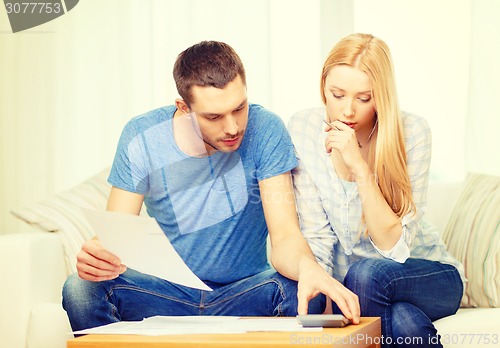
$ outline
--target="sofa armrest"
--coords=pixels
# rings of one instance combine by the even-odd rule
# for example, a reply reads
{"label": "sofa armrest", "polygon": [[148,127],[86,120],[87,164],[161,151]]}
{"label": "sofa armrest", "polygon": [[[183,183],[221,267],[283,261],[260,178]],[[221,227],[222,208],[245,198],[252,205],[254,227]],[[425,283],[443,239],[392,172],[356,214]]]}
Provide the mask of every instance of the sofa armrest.
{"label": "sofa armrest", "polygon": [[25,348],[28,323],[32,308],[41,302],[54,302],[61,303],[61,291],[66,275],[63,251],[61,243],[57,234],[35,232],[33,233],[21,233],[0,235],[0,253],[2,260],[0,264],[0,279],[2,279],[2,286],[0,286],[0,336],[6,348]]}

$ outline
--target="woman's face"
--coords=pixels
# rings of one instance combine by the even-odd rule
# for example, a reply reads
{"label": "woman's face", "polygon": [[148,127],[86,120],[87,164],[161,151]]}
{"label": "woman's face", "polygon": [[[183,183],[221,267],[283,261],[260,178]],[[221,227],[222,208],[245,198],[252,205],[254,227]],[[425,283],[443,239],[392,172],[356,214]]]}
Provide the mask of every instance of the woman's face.
{"label": "woman's face", "polygon": [[338,120],[344,123],[356,131],[358,135],[369,134],[374,127],[376,108],[371,85],[368,75],[359,69],[344,65],[339,65],[332,68],[326,76],[324,87],[324,92],[326,99],[326,104],[327,116],[331,122]]}

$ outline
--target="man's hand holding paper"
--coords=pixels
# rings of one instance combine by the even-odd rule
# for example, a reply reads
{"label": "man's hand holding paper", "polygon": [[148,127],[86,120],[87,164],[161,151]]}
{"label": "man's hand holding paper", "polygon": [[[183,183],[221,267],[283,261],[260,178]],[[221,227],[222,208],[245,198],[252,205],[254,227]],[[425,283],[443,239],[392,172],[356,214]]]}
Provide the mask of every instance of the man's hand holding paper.
{"label": "man's hand holding paper", "polygon": [[125,264],[130,267],[140,272],[162,278],[171,282],[198,289],[207,290],[212,290],[198,278],[189,268],[175,250],[166,236],[157,223],[153,218],[109,211],[83,210],[85,215],[93,228],[99,240],[92,240],[86,243],[80,254],[85,265],[82,270],[88,270],[85,275],[90,274],[91,280],[105,280],[115,278],[126,270]]}
{"label": "man's hand holding paper", "polygon": [[122,264],[120,258],[102,247],[102,244],[96,237],[84,243],[81,250],[77,256],[77,270],[80,278],[91,281],[102,281],[114,279],[124,272],[126,271],[126,266]]}

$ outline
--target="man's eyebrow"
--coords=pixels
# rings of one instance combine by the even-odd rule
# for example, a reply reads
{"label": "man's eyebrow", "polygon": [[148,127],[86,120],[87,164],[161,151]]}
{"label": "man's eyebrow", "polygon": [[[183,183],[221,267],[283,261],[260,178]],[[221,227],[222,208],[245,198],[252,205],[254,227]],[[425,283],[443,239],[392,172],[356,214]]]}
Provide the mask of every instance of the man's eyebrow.
{"label": "man's eyebrow", "polygon": [[233,110],[237,110],[243,107],[248,101],[248,99],[246,98]]}
{"label": "man's eyebrow", "polygon": [[205,117],[210,117],[221,116],[221,114],[215,113],[206,112],[202,112],[198,114]]}
{"label": "man's eyebrow", "polygon": [[[198,115],[205,117],[211,117],[222,116],[222,114],[216,113],[206,112],[202,112]],[[246,99],[240,103],[233,111],[237,110],[241,108],[247,103],[248,99]]]}

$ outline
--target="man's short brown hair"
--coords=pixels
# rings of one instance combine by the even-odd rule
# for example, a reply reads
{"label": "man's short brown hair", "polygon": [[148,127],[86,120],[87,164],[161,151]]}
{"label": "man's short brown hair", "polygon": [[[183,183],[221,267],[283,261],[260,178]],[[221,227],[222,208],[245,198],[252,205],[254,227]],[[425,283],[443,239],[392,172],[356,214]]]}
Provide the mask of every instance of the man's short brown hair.
{"label": "man's short brown hair", "polygon": [[240,58],[231,46],[222,42],[212,41],[203,41],[188,48],[184,51],[180,53],[174,65],[173,74],[178,93],[188,106],[193,102],[192,89],[193,86],[205,87],[210,86],[222,89],[239,75],[246,86],[245,70]]}

